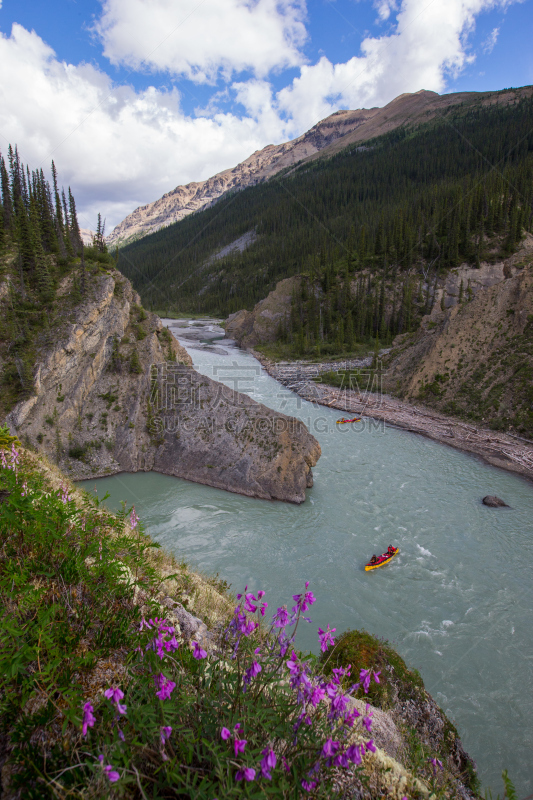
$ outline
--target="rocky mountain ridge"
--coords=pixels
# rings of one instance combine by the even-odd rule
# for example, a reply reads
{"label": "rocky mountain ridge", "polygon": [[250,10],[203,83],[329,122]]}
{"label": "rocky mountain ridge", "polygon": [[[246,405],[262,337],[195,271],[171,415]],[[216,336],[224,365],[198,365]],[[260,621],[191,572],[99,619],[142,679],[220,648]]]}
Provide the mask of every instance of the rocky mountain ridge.
{"label": "rocky mountain ridge", "polygon": [[334,140],[363,124],[380,109],[375,108],[352,111],[340,111],[323,120],[298,138],[279,145],[269,145],[253,154],[235,167],[225,170],[206,180],[177,187],[155,202],[139,207],[124,219],[107,237],[108,245],[122,244],[132,239],[146,235],[175,222],[215,201],[227,191],[241,189],[268,179],[281,170],[319,151]]}
{"label": "rocky mountain ridge", "polygon": [[[125,472],[156,471],[250,496],[301,503],[305,498],[305,488],[312,485],[312,468],[320,456],[320,446],[300,421],[275,412],[247,397],[195,372],[189,356],[155,314],[147,314],[139,304],[139,298],[127,280],[114,268],[99,273],[89,291],[58,332],[55,341],[42,351],[34,375],[34,391],[8,414],[7,421],[13,433],[53,461],[74,480]],[[72,288],[73,274],[68,275],[58,293],[68,294]]]}

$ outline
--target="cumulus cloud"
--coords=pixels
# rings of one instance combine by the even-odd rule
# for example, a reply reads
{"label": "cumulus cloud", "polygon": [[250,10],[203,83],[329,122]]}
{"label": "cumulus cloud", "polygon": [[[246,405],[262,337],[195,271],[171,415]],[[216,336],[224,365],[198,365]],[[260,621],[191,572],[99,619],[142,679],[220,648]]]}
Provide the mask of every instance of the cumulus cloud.
{"label": "cumulus cloud", "polygon": [[[467,40],[479,13],[508,6],[512,0],[449,0],[445,3],[416,0],[373,0],[382,21],[389,20],[386,35],[365,37],[358,53],[344,63],[333,63],[324,55],[314,64],[304,63],[299,48],[305,38],[303,0],[200,0],[193,1],[148,0],[105,0],[98,30],[110,58],[119,63],[177,72],[203,82],[225,73],[232,76],[195,115],[184,114],[179,91],[150,88],[138,92],[129,85],[116,86],[108,75],[93,65],[63,63],[37,33],[15,24],[10,35],[0,35],[0,73],[10,78],[0,82],[0,146],[5,153],[8,143],[18,143],[22,157],[31,167],[47,167],[53,157],[64,183],[71,185],[77,199],[82,227],[93,227],[99,210],[108,219],[108,230],[137,206],[151,201],[180,184],[203,179],[237,164],[259,148],[297,136],[337,109],[382,106],[401,93],[428,89],[442,93],[450,76],[458,73],[474,59]],[[278,91],[274,91],[268,71],[298,65],[299,75]],[[244,68],[253,75],[246,81],[240,73]],[[489,39],[495,43],[499,29],[495,28]]]}
{"label": "cumulus cloud", "polygon": [[161,91],[152,87],[138,93],[128,86],[115,86],[107,75],[88,64],[76,66],[59,61],[54,52],[36,33],[14,24],[11,36],[0,36],[0,74],[11,76],[9,80],[0,82],[0,120],[1,148],[5,153],[8,143],[18,144],[23,160],[34,168],[40,165],[47,169],[53,157],[64,185],[71,184],[80,210],[80,225],[94,228],[97,212],[107,216],[108,230],[138,205],[154,200],[180,183],[203,179],[238,163],[266,142],[284,135],[278,116],[268,108],[268,83],[237,87],[237,93],[259,116],[259,120],[248,114],[239,117],[228,113],[216,113],[211,117],[190,117],[183,114],[178,91]]}
{"label": "cumulus cloud", "polygon": [[271,71],[299,65],[304,62],[300,50],[307,36],[305,25],[305,1],[299,0],[182,0],[178,3],[173,0],[105,0],[102,15],[94,29],[103,42],[105,55],[115,64],[123,64],[137,70],[144,68],[185,76],[197,82],[213,82],[220,73],[228,80],[236,73],[246,70],[252,71],[256,77],[264,77]]}
{"label": "cumulus cloud", "polygon": [[[333,64],[325,57],[315,64],[303,66],[298,77],[291,84],[280,91],[278,97],[279,109],[292,115],[297,127],[308,127],[320,118],[332,113],[341,106],[352,108],[384,105],[399,94],[424,89],[441,92],[445,89],[448,77],[456,75],[475,58],[468,50],[468,36],[474,28],[476,16],[482,12],[510,4],[506,0],[449,0],[445,3],[435,2],[429,4],[424,0],[404,0],[397,15],[397,24],[389,35],[378,37],[367,37],[361,44],[361,54],[342,64]],[[380,2],[377,7],[380,14],[390,13],[392,2]]]}
{"label": "cumulus cloud", "polygon": [[378,13],[378,20],[382,22],[388,20],[393,10],[397,10],[397,3],[393,0],[377,0],[373,3]]}

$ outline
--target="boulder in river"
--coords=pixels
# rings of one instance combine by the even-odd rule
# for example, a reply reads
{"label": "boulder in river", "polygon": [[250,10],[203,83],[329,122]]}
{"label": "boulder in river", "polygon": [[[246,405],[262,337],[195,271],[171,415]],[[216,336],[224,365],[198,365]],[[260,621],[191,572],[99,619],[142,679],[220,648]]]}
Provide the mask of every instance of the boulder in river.
{"label": "boulder in river", "polygon": [[496,496],[487,495],[482,499],[482,503],[487,506],[492,507],[510,507],[503,500]]}

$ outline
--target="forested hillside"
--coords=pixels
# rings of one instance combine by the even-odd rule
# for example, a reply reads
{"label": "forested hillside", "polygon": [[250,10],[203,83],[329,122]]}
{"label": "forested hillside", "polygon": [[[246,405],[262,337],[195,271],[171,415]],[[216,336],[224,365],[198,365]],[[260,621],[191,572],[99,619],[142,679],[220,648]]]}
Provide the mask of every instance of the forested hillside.
{"label": "forested hillside", "polygon": [[[304,273],[312,284],[319,278],[328,297],[340,295],[337,312],[351,310],[354,331],[366,336],[407,330],[432,300],[431,288],[439,274],[465,261],[474,265],[513,252],[524,230],[532,228],[533,172],[533,100],[526,90],[516,90],[514,103],[487,107],[475,102],[460,108],[456,106],[416,130],[403,128],[345,150],[332,158],[305,163],[258,186],[227,196],[211,207],[121,250],[119,268],[134,284],[146,304],[157,309],[228,315],[265,297],[279,279]],[[257,236],[246,249],[215,260],[216,252],[250,231]],[[348,277],[358,280],[357,298],[347,297]],[[333,337],[339,337],[333,301],[331,309]],[[387,303],[386,284],[396,285]],[[328,337],[326,324],[317,335]]]}
{"label": "forested hillside", "polygon": [[75,201],[71,191],[59,190],[55,165],[52,161],[52,187],[46,180],[42,169],[31,171],[22,163],[17,148],[8,147],[7,162],[0,153],[1,192],[0,197],[0,299],[3,305],[0,320],[0,414],[5,414],[17,401],[32,395],[34,386],[34,368],[39,352],[48,347],[68,318],[69,312],[89,289],[92,275],[113,259],[107,253],[101,230],[97,236],[94,248],[83,248],[77,217]]}

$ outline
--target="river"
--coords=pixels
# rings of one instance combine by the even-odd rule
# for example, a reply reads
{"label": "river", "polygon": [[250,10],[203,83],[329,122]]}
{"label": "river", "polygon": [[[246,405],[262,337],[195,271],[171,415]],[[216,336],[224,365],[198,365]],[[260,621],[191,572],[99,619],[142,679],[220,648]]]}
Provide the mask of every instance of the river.
{"label": "river", "polygon": [[[302,400],[272,379],[251,355],[221,342],[227,354],[190,349],[197,370],[249,394],[266,405],[302,419],[320,442],[323,454],[314,470],[315,483],[302,506],[253,499],[155,473],[122,474],[81,484],[110,494],[109,507],[118,508],[121,500],[133,504],[153,539],[204,573],[217,573],[238,591],[245,586],[266,591],[270,609],[291,601],[291,594],[300,592],[306,579],[318,600],[311,610],[313,623],[302,630],[298,643],[301,648],[318,652],[317,628],[330,624],[339,633],[349,628],[363,628],[391,642],[410,666],[418,668],[430,693],[458,727],[465,748],[476,761],[482,785],[495,793],[502,792],[501,771],[507,768],[521,798],[533,791],[533,586],[530,573],[533,556],[533,485],[526,480],[488,465],[474,457],[408,432],[365,421],[354,425],[335,426],[340,413]],[[381,552],[392,542],[401,552],[388,567],[365,574],[363,566],[372,554]],[[512,506],[508,509],[489,509],[479,502],[485,494],[496,494]]]}

